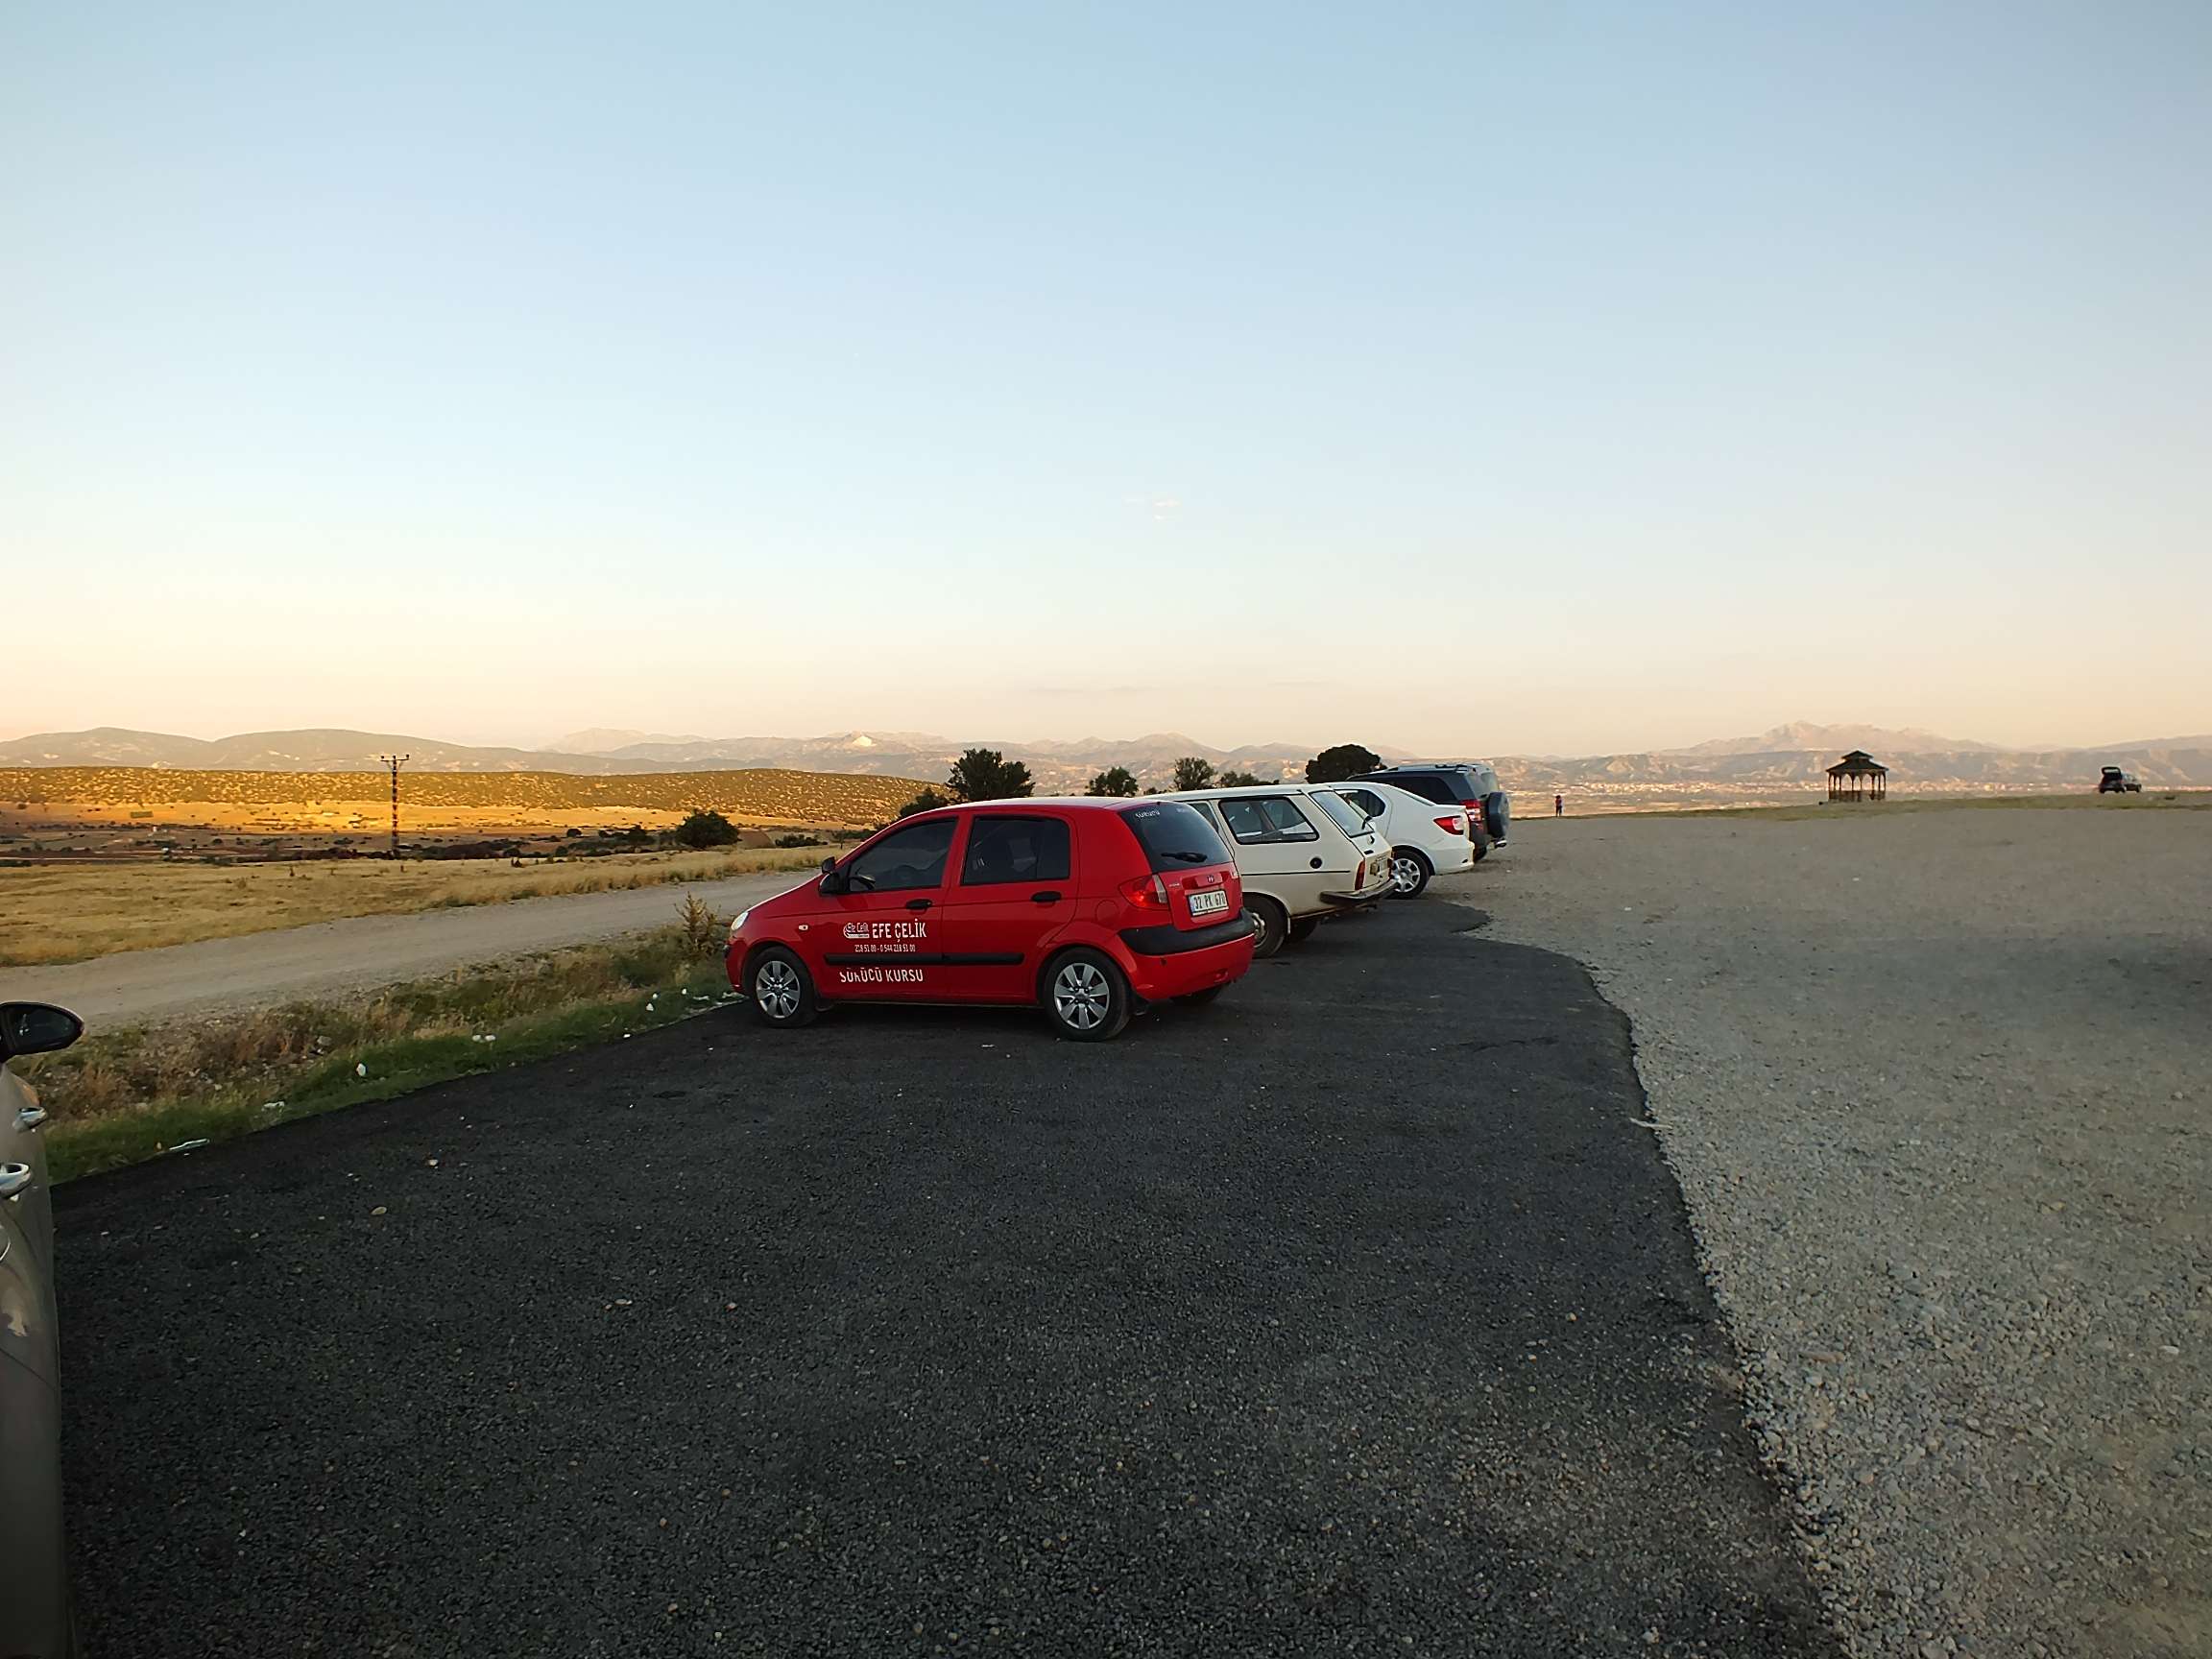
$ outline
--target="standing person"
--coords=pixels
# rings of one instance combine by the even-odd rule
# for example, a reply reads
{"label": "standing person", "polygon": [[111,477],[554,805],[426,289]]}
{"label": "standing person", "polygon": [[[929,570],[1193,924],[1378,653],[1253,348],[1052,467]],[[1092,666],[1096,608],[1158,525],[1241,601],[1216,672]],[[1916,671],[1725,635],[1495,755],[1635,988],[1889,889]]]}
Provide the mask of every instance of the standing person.
{"label": "standing person", "polygon": [[1554,798],[1554,812],[1555,818],[1564,816],[1564,802],[1563,793],[1557,793]]}

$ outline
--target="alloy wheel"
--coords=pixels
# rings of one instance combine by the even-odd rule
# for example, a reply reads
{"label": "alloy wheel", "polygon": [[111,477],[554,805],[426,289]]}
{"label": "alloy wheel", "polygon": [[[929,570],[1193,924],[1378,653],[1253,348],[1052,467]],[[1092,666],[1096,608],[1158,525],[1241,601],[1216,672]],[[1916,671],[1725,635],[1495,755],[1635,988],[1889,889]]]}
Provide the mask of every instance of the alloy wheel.
{"label": "alloy wheel", "polygon": [[802,986],[795,965],[780,958],[772,958],[760,967],[755,977],[755,996],[763,1010],[777,1020],[789,1019],[797,1013],[801,1003]]}
{"label": "alloy wheel", "polygon": [[1064,966],[1055,976],[1052,993],[1055,1015],[1070,1029],[1084,1031],[1095,1029],[1106,1020],[1111,1001],[1111,986],[1097,966],[1088,961],[1074,961]]}

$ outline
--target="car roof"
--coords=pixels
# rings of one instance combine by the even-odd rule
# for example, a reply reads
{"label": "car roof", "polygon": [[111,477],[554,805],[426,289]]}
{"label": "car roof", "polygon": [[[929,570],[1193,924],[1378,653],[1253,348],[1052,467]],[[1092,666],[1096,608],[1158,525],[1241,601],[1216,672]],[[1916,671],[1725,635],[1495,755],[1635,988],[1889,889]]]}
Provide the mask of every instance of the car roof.
{"label": "car roof", "polygon": [[1124,807],[1144,797],[1044,796],[1003,798],[972,802],[949,803],[945,807],[931,808],[932,812],[946,811],[952,812],[984,809],[1014,809],[1035,807],[1048,807],[1056,809],[1093,809],[1113,810]]}
{"label": "car roof", "polygon": [[1214,799],[1279,794],[1285,791],[1301,791],[1333,786],[1328,784],[1312,784],[1300,781],[1286,781],[1277,783],[1242,786],[1215,787],[1185,791],[1175,791],[1152,798],[1172,800]]}

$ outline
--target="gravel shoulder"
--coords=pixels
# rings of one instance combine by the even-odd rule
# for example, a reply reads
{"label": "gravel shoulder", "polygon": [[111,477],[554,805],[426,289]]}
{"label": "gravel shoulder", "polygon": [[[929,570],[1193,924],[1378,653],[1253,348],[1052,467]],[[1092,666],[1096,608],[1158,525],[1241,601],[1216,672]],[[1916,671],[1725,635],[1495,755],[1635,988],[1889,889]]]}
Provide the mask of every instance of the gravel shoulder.
{"label": "gravel shoulder", "polygon": [[533,899],[398,915],[372,916],[110,955],[77,964],[0,969],[0,998],[60,1002],[94,1024],[132,1025],[373,988],[485,961],[608,939],[671,924],[685,896],[695,894],[721,915],[786,890],[804,878],[788,871],[723,880]]}
{"label": "gravel shoulder", "polygon": [[1491,933],[1575,955],[1633,1022],[1637,1066],[1688,1200],[1705,1268],[1752,1370],[1755,1420],[1787,1468],[1837,1608],[1858,1652],[2197,1656],[2212,1650],[2212,814],[1854,811],[1791,824],[1725,818],[1536,821],[1480,873]]}

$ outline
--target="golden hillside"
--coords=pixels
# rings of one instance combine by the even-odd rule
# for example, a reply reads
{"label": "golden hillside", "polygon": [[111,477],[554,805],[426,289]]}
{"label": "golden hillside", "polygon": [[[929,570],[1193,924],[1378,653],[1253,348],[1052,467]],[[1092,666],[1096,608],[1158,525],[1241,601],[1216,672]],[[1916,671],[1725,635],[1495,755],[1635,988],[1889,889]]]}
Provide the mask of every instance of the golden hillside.
{"label": "golden hillside", "polygon": [[[678,813],[704,807],[745,819],[855,826],[879,824],[924,786],[913,780],[764,768],[598,777],[547,772],[402,772],[402,808],[485,810],[516,809],[528,813]],[[0,768],[0,805],[70,806],[115,809],[206,804],[242,807],[368,805],[382,810],[390,793],[387,774],[213,771],[127,767]]]}

